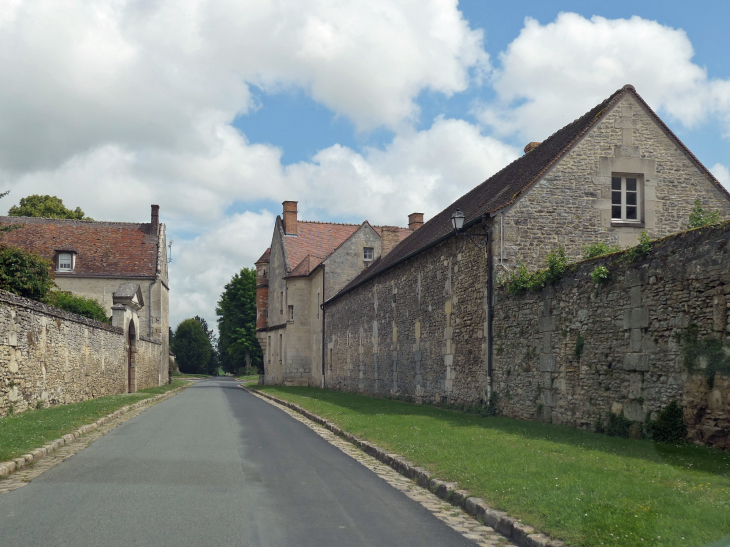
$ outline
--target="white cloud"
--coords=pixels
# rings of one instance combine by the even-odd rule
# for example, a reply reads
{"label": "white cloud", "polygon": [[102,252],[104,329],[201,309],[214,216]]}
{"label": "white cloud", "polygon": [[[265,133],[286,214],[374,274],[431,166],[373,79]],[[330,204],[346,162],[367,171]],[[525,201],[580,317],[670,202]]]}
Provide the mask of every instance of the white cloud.
{"label": "white cloud", "polygon": [[483,105],[477,110],[480,119],[501,134],[517,133],[527,140],[541,140],[581,115],[625,84],[632,84],[655,110],[661,110],[687,127],[693,127],[715,113],[724,117],[730,132],[730,81],[710,79],[705,69],[692,62],[694,51],[684,31],[668,27],[639,17],[611,20],[596,16],[588,19],[573,13],[561,13],[554,22],[544,25],[528,17],[520,34],[500,56],[501,68],[493,74],[493,83],[499,99],[495,104]]}
{"label": "white cloud", "polygon": [[720,183],[730,192],[730,170],[724,164],[716,163],[710,170]]}
{"label": "white cloud", "polygon": [[170,266],[171,297],[170,302],[171,325],[174,329],[179,322],[195,315],[199,315],[207,320],[212,327],[216,322],[215,307],[225,284],[244,267],[253,267],[254,262],[270,244],[275,215],[263,209],[260,213],[248,212],[233,215],[221,221],[216,227],[192,240],[187,241],[175,239],[173,246],[174,261]]}

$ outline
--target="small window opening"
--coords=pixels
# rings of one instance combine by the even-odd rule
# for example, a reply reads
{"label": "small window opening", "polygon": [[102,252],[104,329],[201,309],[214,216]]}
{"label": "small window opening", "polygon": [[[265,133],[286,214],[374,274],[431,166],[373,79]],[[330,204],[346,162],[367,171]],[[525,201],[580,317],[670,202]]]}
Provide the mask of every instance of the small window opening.
{"label": "small window opening", "polygon": [[58,269],[61,271],[73,271],[73,259],[72,254],[68,253],[60,253],[58,259]]}
{"label": "small window opening", "polygon": [[293,305],[289,305],[288,308],[288,319],[289,321],[293,321],[294,319],[294,307]]}
{"label": "small window opening", "polygon": [[374,254],[373,253],[374,249],[370,247],[365,247],[363,250],[363,259],[366,261],[372,261],[373,259]]}

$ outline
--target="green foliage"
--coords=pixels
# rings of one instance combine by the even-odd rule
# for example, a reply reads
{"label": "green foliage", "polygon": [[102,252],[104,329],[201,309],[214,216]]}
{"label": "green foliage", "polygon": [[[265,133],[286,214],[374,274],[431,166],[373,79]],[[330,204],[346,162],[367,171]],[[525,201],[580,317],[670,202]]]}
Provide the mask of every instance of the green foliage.
{"label": "green foliage", "polygon": [[683,343],[682,351],[685,365],[689,371],[695,374],[702,374],[706,378],[710,389],[714,384],[714,377],[718,373],[730,376],[730,344],[725,344],[716,338],[710,337],[700,340],[698,327],[694,324],[690,324],[683,334],[678,332],[677,339]]}
{"label": "green foliage", "polygon": [[618,252],[621,250],[620,246],[611,246],[605,243],[601,242],[597,242],[583,247],[584,253],[584,259],[589,259],[613,253]]}
{"label": "green foliage", "polygon": [[213,330],[208,328],[207,321],[203,318],[196,315],[193,319],[199,322],[208,339],[212,348],[211,357],[206,369],[209,374],[218,375],[218,370],[220,369],[219,354],[217,349],[218,343],[218,339]]}
{"label": "green foliage", "polygon": [[8,212],[9,216],[22,217],[34,217],[85,220],[94,220],[84,216],[84,212],[78,207],[73,211],[65,207],[61,199],[55,196],[45,195],[32,195],[25,198],[21,198],[19,205],[11,207]]}
{"label": "green foliage", "polygon": [[545,288],[548,284],[555,283],[561,279],[568,270],[568,260],[564,248],[560,244],[558,247],[551,250],[546,261],[547,269],[537,271],[531,274],[523,264],[519,264],[515,271],[508,275],[505,284],[508,292],[513,295],[518,295],[523,293],[527,290],[534,292],[538,292]]}
{"label": "green foliage", "polygon": [[64,310],[73,313],[95,320],[106,323],[110,323],[110,320],[106,313],[105,309],[95,298],[88,298],[62,291],[51,291],[44,300],[44,303]]}
{"label": "green foliage", "polygon": [[580,359],[585,345],[585,341],[583,337],[579,335],[576,340],[576,343],[574,353],[576,359]]}
{"label": "green foliage", "polygon": [[641,231],[638,244],[627,251],[625,256],[630,262],[636,260],[645,256],[651,251],[652,247],[651,241],[646,231]]}
{"label": "green foliage", "polygon": [[207,372],[211,357],[212,349],[210,342],[200,322],[192,318],[180,323],[176,329],[171,348],[176,357],[176,361],[181,372],[188,373],[203,373]]}
{"label": "green foliage", "polygon": [[719,211],[708,211],[703,208],[700,200],[695,200],[693,211],[690,213],[688,227],[690,229],[716,224],[721,221],[721,216]]}
{"label": "green foliage", "polygon": [[608,436],[629,438],[629,430],[633,422],[624,417],[623,414],[619,414],[609,413],[609,420],[607,425],[605,431]]}
{"label": "green foliage", "polygon": [[591,277],[594,283],[598,284],[607,282],[610,277],[610,272],[606,266],[601,265],[596,267],[591,273]]}
{"label": "green foliage", "polygon": [[234,372],[242,368],[254,366],[262,369],[263,365],[261,348],[256,337],[256,269],[243,268],[240,273],[234,275],[231,281],[225,287],[215,312],[218,316],[219,338],[218,348],[221,364],[226,372]]}
{"label": "green foliage", "polygon": [[0,289],[5,290],[24,297],[42,301],[54,285],[52,263],[41,256],[13,246],[0,247]]}
{"label": "green foliage", "polygon": [[659,442],[676,444],[684,442],[687,432],[684,422],[684,414],[683,410],[676,401],[673,401],[661,411],[656,421],[648,421],[647,428],[650,437],[655,441]]}

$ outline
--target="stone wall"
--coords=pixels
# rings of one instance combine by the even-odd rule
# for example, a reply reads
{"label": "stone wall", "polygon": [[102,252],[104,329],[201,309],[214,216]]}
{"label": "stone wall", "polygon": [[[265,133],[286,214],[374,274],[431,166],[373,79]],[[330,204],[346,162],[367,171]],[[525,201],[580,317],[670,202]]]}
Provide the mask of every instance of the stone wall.
{"label": "stone wall", "polygon": [[[520,262],[532,270],[543,268],[547,254],[558,244],[562,244],[571,260],[582,259],[584,245],[599,242],[625,247],[635,245],[640,232],[644,230],[654,239],[685,230],[695,200],[700,200],[706,209],[720,211],[724,218],[730,218],[730,200],[695,164],[693,159],[680,149],[646,109],[629,93],[526,193],[496,224],[496,229],[503,228],[503,234],[497,233],[494,249],[495,257],[503,259],[506,266],[512,271]],[[640,223],[622,223],[611,220],[611,174],[635,174],[640,182]]]}
{"label": "stone wall", "polygon": [[[687,331],[695,324],[700,341],[709,336],[730,342],[730,333],[727,329],[730,297],[730,224],[723,227],[686,232],[663,239],[648,256],[634,262],[620,261],[620,255],[580,263],[557,284],[538,294],[510,295],[502,288],[495,288],[493,387],[502,411],[509,416],[592,428],[612,412],[641,423],[676,399],[684,408],[690,439],[720,447],[730,447],[730,379],[718,375],[711,388],[701,369],[692,373],[683,365]],[[482,239],[453,237],[327,304],[325,333],[327,346],[325,385],[332,388],[382,395],[408,395],[415,399],[473,404],[488,399],[486,324],[486,255]],[[612,271],[611,282],[596,286],[589,274],[601,263]]]}
{"label": "stone wall", "polygon": [[[16,413],[35,407],[39,400],[44,405],[77,402],[101,396],[127,392],[127,345],[123,330],[5,292],[0,290],[0,415],[6,415],[11,405]],[[137,390],[158,385],[162,344],[141,337],[134,343]]]}
{"label": "stone wall", "polygon": [[[606,421],[610,411],[632,421],[643,422],[676,400],[684,409],[690,439],[730,449],[730,378],[719,376],[708,380],[701,369],[689,370],[685,365],[689,333],[696,328],[698,341],[709,337],[726,342],[726,361],[730,364],[730,343],[728,296],[730,292],[730,223],[721,227],[690,231],[660,240],[648,257],[627,264],[625,254],[582,262],[558,283],[539,294],[530,293],[514,298],[501,289],[495,293],[494,345],[495,351],[494,383],[504,414],[525,419],[538,419],[587,428]],[[596,285],[589,275],[598,265],[606,265],[612,273],[609,283]],[[697,364],[707,366],[707,355],[699,357]]]}

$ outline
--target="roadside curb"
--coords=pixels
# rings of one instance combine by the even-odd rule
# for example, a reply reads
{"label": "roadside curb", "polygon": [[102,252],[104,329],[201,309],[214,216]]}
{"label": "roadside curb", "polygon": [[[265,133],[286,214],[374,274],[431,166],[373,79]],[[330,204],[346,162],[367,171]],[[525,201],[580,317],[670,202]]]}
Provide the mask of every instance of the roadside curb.
{"label": "roadside curb", "polygon": [[443,481],[433,477],[427,469],[416,466],[398,454],[390,453],[372,443],[362,440],[351,434],[344,431],[332,423],[296,404],[256,390],[252,390],[241,384],[241,388],[256,396],[265,398],[287,407],[325,428],[406,477],[413,480],[420,486],[429,490],[442,499],[462,509],[516,544],[520,547],[564,547],[564,542],[552,538],[509,516],[504,512],[493,509],[481,498],[473,497],[467,490],[459,489],[458,483]]}
{"label": "roadside curb", "polygon": [[58,449],[73,442],[88,433],[97,429],[106,423],[121,416],[126,413],[144,406],[159,402],[173,396],[193,384],[189,384],[137,402],[123,407],[108,415],[101,418],[90,424],[83,425],[71,433],[67,434],[60,438],[48,442],[41,447],[30,451],[30,452],[12,460],[0,462],[0,479],[6,478],[14,472],[18,471],[52,453]]}

